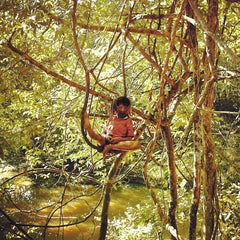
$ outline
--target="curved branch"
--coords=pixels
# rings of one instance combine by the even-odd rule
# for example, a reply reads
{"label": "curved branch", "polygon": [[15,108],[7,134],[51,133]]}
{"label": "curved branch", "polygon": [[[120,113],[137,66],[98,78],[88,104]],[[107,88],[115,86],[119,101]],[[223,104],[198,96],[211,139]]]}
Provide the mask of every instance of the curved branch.
{"label": "curved branch", "polygon": [[89,97],[90,83],[90,77],[89,72],[83,58],[78,42],[77,38],[76,27],[76,16],[77,4],[77,0],[73,0],[74,2],[73,12],[72,14],[73,30],[74,40],[75,44],[78,54],[81,64],[82,64],[85,71],[86,77],[86,93],[84,102],[81,113],[81,129],[82,135],[85,141],[90,147],[95,149],[97,150],[100,148],[96,145],[95,145],[89,140],[85,131],[84,124],[84,114],[86,111]]}

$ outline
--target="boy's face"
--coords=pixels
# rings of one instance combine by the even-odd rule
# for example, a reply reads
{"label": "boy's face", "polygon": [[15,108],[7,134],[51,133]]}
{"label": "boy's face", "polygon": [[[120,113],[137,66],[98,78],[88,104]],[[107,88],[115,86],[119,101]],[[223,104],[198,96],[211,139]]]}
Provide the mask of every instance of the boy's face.
{"label": "boy's face", "polygon": [[123,105],[124,104],[121,104],[117,106],[117,112],[120,113],[127,113],[128,107]]}

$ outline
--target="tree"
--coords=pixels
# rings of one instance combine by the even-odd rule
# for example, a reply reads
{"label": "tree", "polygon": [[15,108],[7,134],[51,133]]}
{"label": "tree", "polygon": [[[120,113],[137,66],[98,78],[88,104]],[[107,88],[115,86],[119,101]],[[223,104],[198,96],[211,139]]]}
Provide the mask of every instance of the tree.
{"label": "tree", "polygon": [[[108,212],[111,194],[119,168],[126,154],[120,155],[112,164],[105,183],[103,173],[96,166],[101,159],[100,155],[90,156],[91,149],[86,146],[83,139],[79,136],[80,130],[76,128],[76,120],[82,110],[84,100],[88,99],[89,111],[102,115],[107,113],[107,106],[117,95],[128,95],[134,104],[133,112],[137,120],[144,120],[137,137],[141,137],[145,162],[143,171],[144,178],[163,223],[175,239],[182,238],[178,232],[176,210],[177,212],[179,187],[185,179],[193,187],[190,217],[189,239],[196,239],[197,215],[201,199],[200,192],[203,187],[204,203],[205,239],[214,239],[219,229],[219,209],[217,193],[217,173],[215,140],[212,133],[213,111],[215,86],[224,81],[237,81],[240,62],[237,40],[239,35],[238,13],[239,9],[236,1],[227,1],[220,3],[216,0],[209,0],[205,3],[192,0],[174,1],[83,1],[54,0],[56,1],[4,1],[1,5],[1,67],[1,130],[0,141],[2,154],[9,156],[19,146],[24,152],[22,162],[27,160],[30,167],[27,172],[41,173],[46,170],[55,174],[64,176],[64,183],[74,182],[72,175],[67,173],[64,163],[71,159],[75,162],[80,161],[79,171],[86,172],[80,177],[96,181],[102,191],[104,205],[102,212],[100,239],[105,239],[107,234]],[[155,193],[148,175],[150,161],[160,168],[166,159],[168,167],[169,197],[169,206],[167,215],[162,208],[161,201]],[[187,169],[179,166],[182,157],[193,171],[187,178],[182,172]],[[21,225],[16,223],[25,238],[31,238]],[[94,123],[97,129],[101,128],[103,119]],[[99,176],[90,176],[92,169],[98,170]],[[189,159],[184,157],[184,152],[194,155]],[[97,209],[102,199],[100,198],[93,212]],[[3,209],[2,214],[7,218],[8,214]],[[140,153],[135,153],[136,159],[140,157]],[[48,223],[46,223],[43,236],[46,232]],[[161,138],[164,144],[158,144]],[[81,149],[81,159],[79,152],[79,144]],[[166,153],[164,157],[158,151]]]}

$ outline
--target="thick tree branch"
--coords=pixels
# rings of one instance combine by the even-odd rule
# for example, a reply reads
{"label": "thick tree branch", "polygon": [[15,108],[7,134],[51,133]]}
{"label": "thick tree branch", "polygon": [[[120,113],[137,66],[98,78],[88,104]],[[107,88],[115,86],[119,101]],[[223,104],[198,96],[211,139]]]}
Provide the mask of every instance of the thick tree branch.
{"label": "thick tree branch", "polygon": [[169,19],[177,17],[175,16],[177,15],[173,13],[171,14],[158,14],[160,15],[154,14],[138,14],[132,18],[131,17],[130,23],[134,23],[133,22],[146,19],[150,20],[154,20],[167,19],[165,18]]}
{"label": "thick tree branch", "polygon": [[[27,54],[20,50],[16,48],[12,45],[11,41],[7,41],[9,42],[5,45],[14,52],[18,54],[27,60],[32,64],[40,69],[49,75],[67,84],[72,87],[74,87],[85,92],[86,92],[87,88],[79,84],[72,81],[57,73],[50,70],[40,63],[38,62]],[[149,115],[145,114],[141,111],[133,107],[132,106],[132,111],[144,119],[149,121],[153,123],[154,124],[156,123],[154,119],[152,119]],[[90,88],[89,93],[104,100],[108,102],[112,102],[112,98],[105,95],[101,93],[91,89]]]}
{"label": "thick tree branch", "polygon": [[[128,32],[133,33],[144,34],[157,36],[162,37],[166,37],[164,38],[170,39],[171,35],[167,33],[161,33],[160,30],[149,29],[143,28],[132,27],[128,27]],[[79,23],[78,26],[84,29],[99,31],[116,32],[114,31],[121,32],[122,32],[121,27],[119,27],[116,29],[112,27],[99,26],[93,25],[88,25]],[[176,36],[176,39],[180,42],[188,46],[189,46],[189,41],[178,36]]]}
{"label": "thick tree branch", "polygon": [[[68,84],[69,86],[74,87],[85,92],[86,91],[86,87],[67,79],[63,76],[57,73],[50,70],[40,63],[38,62],[27,54],[20,50],[14,47],[10,41],[8,41],[7,46],[10,49],[14,52],[18,54],[27,60],[32,64],[40,69],[49,75],[63,82]],[[95,96],[99,97],[102,99],[110,102],[113,100],[109,97],[90,89],[90,93]]]}
{"label": "thick tree branch", "polygon": [[[162,74],[162,81],[166,80],[168,83],[169,78],[166,77],[166,73],[167,73],[169,67],[169,63],[170,57],[174,48],[174,44],[176,36],[177,28],[181,19],[182,14],[185,9],[187,4],[187,0],[184,0],[183,4],[182,5],[179,13],[177,19],[174,24],[173,29],[171,32],[171,40],[169,46],[169,48],[167,54],[165,58],[165,62]],[[173,87],[175,85],[173,81],[172,85],[170,82],[169,85],[170,83]],[[174,3],[173,5],[175,5]],[[170,26],[169,27],[170,29]]]}
{"label": "thick tree branch", "polygon": [[216,33],[214,33],[213,29],[212,31],[204,19],[200,11],[193,0],[188,0],[193,10],[199,21],[199,23],[195,20],[188,17],[184,17],[186,20],[190,22],[194,25],[200,28],[203,32],[211,37],[222,51],[223,51],[236,63],[240,66],[240,57],[238,57]]}
{"label": "thick tree branch", "polygon": [[193,112],[189,120],[187,127],[185,128],[185,132],[183,137],[182,140],[182,144],[184,147],[186,143],[192,126],[196,116],[199,110],[199,109],[202,105],[205,100],[205,99],[209,92],[209,90],[211,87],[211,86],[215,80],[216,79],[210,79],[206,84],[201,97],[200,97],[198,102],[195,107]]}
{"label": "thick tree branch", "polygon": [[[128,31],[132,33],[145,34],[149,35],[153,35],[170,39],[170,34],[168,33],[162,33],[158,30],[143,28],[132,27],[128,27]],[[81,23],[77,23],[78,26],[84,29],[99,31],[116,32],[117,32],[121,33],[121,29],[119,26],[117,29],[113,27],[102,26],[92,25],[88,25]],[[156,20],[167,18],[173,18],[177,16],[174,14],[159,15],[151,14],[149,15],[142,15],[133,17],[129,22],[130,24],[136,21],[138,21],[142,19],[151,19]],[[58,22],[58,23],[65,24],[64,20],[55,16],[51,13],[46,10],[47,9],[42,9],[50,18]],[[185,39],[178,36],[176,36],[177,40],[184,44],[188,46],[189,45],[189,41]]]}
{"label": "thick tree branch", "polygon": [[[72,15],[73,31],[74,40],[75,44],[78,54],[80,61],[86,73],[88,72],[88,70],[83,58],[78,42],[77,38],[76,27],[76,16],[77,4],[77,0],[73,0],[74,2],[73,12]],[[87,84],[89,84],[88,82]]]}
{"label": "thick tree branch", "polygon": [[[151,57],[139,44],[132,36],[129,32],[125,34],[127,35],[126,36],[131,42],[140,52],[153,66],[159,73],[160,74],[162,74],[162,69]],[[174,86],[175,85],[173,80],[171,79],[166,76],[165,77],[166,81],[172,86]]]}

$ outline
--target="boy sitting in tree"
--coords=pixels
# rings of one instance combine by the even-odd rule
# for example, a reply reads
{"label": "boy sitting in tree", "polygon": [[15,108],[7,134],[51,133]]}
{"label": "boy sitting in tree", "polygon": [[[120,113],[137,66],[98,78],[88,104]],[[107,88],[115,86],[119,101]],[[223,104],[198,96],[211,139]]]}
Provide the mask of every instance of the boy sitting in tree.
{"label": "boy sitting in tree", "polygon": [[108,152],[112,150],[124,151],[133,150],[139,149],[141,145],[139,141],[133,141],[134,133],[132,120],[130,117],[131,105],[131,101],[126,97],[119,97],[113,101],[112,108],[110,114],[110,118],[108,119],[106,124],[101,135],[95,132],[91,127],[88,116],[86,112],[84,114],[84,127],[87,131],[92,139],[97,140],[100,145],[102,146],[103,150],[103,156],[105,157]]}

